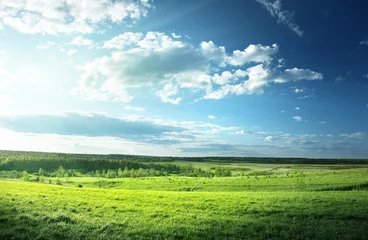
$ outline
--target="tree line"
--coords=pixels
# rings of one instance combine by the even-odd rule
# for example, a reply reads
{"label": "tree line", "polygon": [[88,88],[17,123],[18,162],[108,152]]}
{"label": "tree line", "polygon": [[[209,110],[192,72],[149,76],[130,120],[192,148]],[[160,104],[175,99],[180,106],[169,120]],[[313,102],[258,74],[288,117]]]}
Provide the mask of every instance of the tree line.
{"label": "tree line", "polygon": [[152,163],[163,162],[168,163],[176,161],[199,162],[214,162],[218,163],[227,162],[236,162],[259,163],[269,163],[292,164],[368,164],[368,159],[331,159],[309,158],[284,158],[262,157],[169,157],[153,156],[135,155],[113,154],[108,155],[88,154],[78,154],[56,153],[35,152],[15,151],[0,151],[0,162],[7,160],[12,160],[16,159],[21,160],[31,160],[38,159],[58,161],[68,159],[73,161],[76,160],[80,160],[89,159],[95,161],[104,161],[109,160],[114,161],[118,160],[139,162],[142,163]]}

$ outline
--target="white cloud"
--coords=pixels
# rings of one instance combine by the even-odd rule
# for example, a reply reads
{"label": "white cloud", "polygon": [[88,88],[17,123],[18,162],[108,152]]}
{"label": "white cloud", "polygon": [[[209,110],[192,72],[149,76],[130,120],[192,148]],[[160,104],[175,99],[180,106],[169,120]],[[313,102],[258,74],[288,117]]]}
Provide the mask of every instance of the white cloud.
{"label": "white cloud", "polygon": [[212,115],[209,115],[208,118],[211,119],[215,119],[216,117]]}
{"label": "white cloud", "polygon": [[168,103],[175,104],[179,104],[182,99],[180,97],[174,98],[171,97],[175,96],[178,92],[178,86],[171,83],[168,84],[167,83],[163,89],[156,92],[156,94],[163,102]]}
{"label": "white cloud", "polygon": [[[81,68],[84,72],[78,85],[72,92],[82,95],[101,93],[101,87],[107,84],[118,86],[126,92],[131,88],[159,86],[167,89],[155,92],[163,101],[178,104],[182,98],[171,98],[184,88],[203,95],[205,99],[219,99],[228,95],[255,94],[263,94],[263,88],[270,83],[306,80],[315,80],[322,79],[322,74],[308,70],[295,68],[284,70],[271,68],[269,63],[274,60],[274,56],[278,51],[278,46],[275,44],[271,46],[250,45],[243,51],[236,50],[231,54],[226,53],[225,47],[218,47],[211,41],[202,43],[198,46],[179,40],[160,32],[134,33],[130,31],[115,37],[104,43],[103,47],[107,49],[115,49],[110,56],[105,56],[87,63]],[[237,70],[228,70],[228,66],[239,66]],[[108,89],[115,91],[113,87]]]}
{"label": "white cloud", "polygon": [[286,10],[282,10],[282,7],[281,0],[255,0],[261,4],[268,10],[272,17],[276,18],[278,23],[286,26],[293,31],[300,37],[302,37],[303,33],[303,32],[300,28],[295,22],[294,24],[294,12],[291,12]]}
{"label": "white cloud", "polygon": [[203,98],[207,99],[220,99],[226,97],[227,95],[231,95],[254,94],[262,94],[263,92],[262,87],[268,84],[267,78],[270,74],[268,68],[267,70],[263,64],[258,65],[247,69],[246,74],[248,76],[248,80],[242,83],[233,85],[228,84],[223,86],[217,90],[209,93]]}
{"label": "white cloud", "polygon": [[147,110],[145,108],[139,107],[138,107],[127,106],[123,108],[126,110],[128,110],[140,112],[144,112]]}
{"label": "white cloud", "polygon": [[187,71],[185,72],[179,73],[174,75],[173,78],[177,81],[181,88],[185,88],[198,89],[205,90],[207,93],[212,87],[211,78],[212,77],[205,72],[201,71]]}
{"label": "white cloud", "polygon": [[290,69],[286,69],[280,76],[276,77],[275,82],[278,83],[283,83],[291,81],[311,80],[321,80],[323,79],[323,75],[320,73],[312,71],[308,69],[303,69],[294,68]]}
{"label": "white cloud", "polygon": [[298,122],[300,122],[304,119],[300,116],[295,116],[291,118]]}
{"label": "white cloud", "polygon": [[75,49],[71,49],[67,51],[67,55],[71,57],[72,56],[78,51]]}
{"label": "white cloud", "polygon": [[61,33],[92,33],[102,25],[110,23],[119,24],[125,24],[126,19],[134,21],[147,15],[148,11],[152,6],[149,0],[140,0],[136,1],[132,0],[106,0],[102,1],[96,0],[65,0],[61,1],[39,0],[2,0],[0,6],[0,20],[2,24],[13,28],[23,33],[33,34],[38,33],[55,35]]}
{"label": "white cloud", "polygon": [[177,35],[174,33],[171,34],[173,38],[178,39],[179,39],[183,36],[180,35]]}
{"label": "white cloud", "polygon": [[50,48],[51,46],[55,45],[55,42],[49,41],[46,42],[46,43],[42,45],[38,45],[37,48],[41,50],[45,50]]}
{"label": "white cloud", "polygon": [[70,43],[71,45],[84,46],[89,46],[93,45],[93,40],[86,38],[85,38],[82,36],[78,36],[74,38]]}
{"label": "white cloud", "polygon": [[301,109],[298,107],[293,108],[298,111],[299,110]]}
{"label": "white cloud", "polygon": [[103,48],[107,48],[109,49],[113,48],[120,49],[124,49],[125,47],[133,45],[143,39],[144,35],[141,33],[126,32],[126,33],[118,35],[110,40],[105,42]]}
{"label": "white cloud", "polygon": [[213,76],[213,80],[216,84],[223,85],[228,83],[230,79],[234,78],[233,77],[233,74],[231,72],[227,71],[224,72],[223,71],[221,75],[218,75],[217,73]]}
{"label": "white cloud", "polygon": [[265,141],[272,141],[273,139],[273,137],[271,136],[267,136],[265,139]]}
{"label": "white cloud", "polygon": [[234,133],[237,135],[245,135],[245,131],[244,130],[241,130]]}
{"label": "white cloud", "polygon": [[297,94],[302,93],[304,93],[304,90],[302,89],[297,89],[297,88],[293,91]]}
{"label": "white cloud", "polygon": [[[0,115],[0,132],[4,128],[13,132],[47,135],[72,136],[89,137],[92,139],[98,137],[107,137],[114,138],[136,142],[138,144],[143,144],[152,143],[158,146],[161,145],[167,146],[176,144],[178,148],[183,148],[186,144],[197,147],[199,145],[213,143],[219,138],[219,133],[228,133],[237,129],[236,127],[223,127],[212,123],[193,121],[174,121],[137,116],[111,117],[104,113],[78,112],[60,112],[56,113],[45,113],[41,114],[37,113],[27,114],[10,114]],[[64,126],[69,125],[68,129],[58,126]]]}
{"label": "white cloud", "polygon": [[363,132],[355,132],[357,133],[345,134],[347,133],[343,134],[341,134],[338,136],[350,139],[360,139],[368,137],[368,134]]}
{"label": "white cloud", "polygon": [[200,52],[205,58],[214,63],[222,67],[225,67],[226,65],[227,54],[224,46],[220,46],[220,47],[217,46],[211,41],[207,42],[202,42],[200,45]]}
{"label": "white cloud", "polygon": [[241,66],[245,64],[245,63],[256,62],[269,62],[272,58],[272,56],[278,53],[279,49],[278,45],[276,44],[271,45],[273,46],[263,46],[259,44],[257,45],[249,45],[244,51],[234,50],[233,55],[227,58],[227,63],[234,66]]}
{"label": "white cloud", "polygon": [[227,84],[222,86],[217,90],[209,93],[203,98],[208,99],[220,99],[230,95],[255,94],[263,94],[263,88],[271,83],[284,83],[292,81],[309,80],[319,80],[323,79],[322,74],[306,69],[299,69],[295,68],[291,69],[287,69],[283,72],[276,69],[271,69],[267,66],[263,64],[260,64],[249,68],[245,71],[245,75],[249,78],[245,81],[243,83],[231,85],[232,84]]}

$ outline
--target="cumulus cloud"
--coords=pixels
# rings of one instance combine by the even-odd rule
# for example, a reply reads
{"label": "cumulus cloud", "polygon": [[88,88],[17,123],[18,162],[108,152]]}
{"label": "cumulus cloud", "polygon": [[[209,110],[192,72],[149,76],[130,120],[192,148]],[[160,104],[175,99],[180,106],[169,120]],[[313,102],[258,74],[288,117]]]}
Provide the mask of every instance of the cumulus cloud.
{"label": "cumulus cloud", "polygon": [[32,0],[22,0],[18,1],[10,0],[2,0],[0,6],[0,24],[11,27],[22,33],[34,34],[39,33],[45,34],[76,33],[92,33],[100,26],[107,23],[122,24],[127,20],[134,21],[142,17],[147,16],[149,10],[152,6],[149,0],[107,0],[103,1],[95,0],[68,0],[60,1],[40,0],[36,1]]}
{"label": "cumulus cloud", "polygon": [[266,8],[271,15],[272,17],[276,18],[278,23],[286,26],[293,31],[300,37],[304,36],[303,35],[303,31],[300,28],[294,21],[294,12],[287,11],[282,9],[282,5],[281,0],[255,0],[258,2]]}
{"label": "cumulus cloud", "polygon": [[300,116],[295,116],[291,118],[298,122],[300,122],[304,119]]}
{"label": "cumulus cloud", "polygon": [[254,62],[268,62],[273,58],[271,57],[277,53],[278,53],[279,49],[278,45],[274,44],[271,46],[254,45],[250,44],[244,51],[234,50],[233,55],[227,58],[227,63],[234,66],[241,66],[245,64],[245,63]]}
{"label": "cumulus cloud", "polygon": [[211,119],[215,119],[216,117],[212,115],[209,115],[208,118]]}
{"label": "cumulus cloud", "polygon": [[301,109],[298,107],[293,108],[298,111],[299,110]]}
{"label": "cumulus cloud", "polygon": [[250,67],[245,71],[245,75],[249,78],[247,80],[239,84],[227,84],[222,86],[218,89],[207,94],[204,98],[207,99],[220,99],[230,95],[255,94],[261,94],[264,92],[263,88],[271,83],[284,83],[292,81],[309,80],[319,80],[323,79],[323,75],[319,73],[306,69],[299,69],[295,68],[291,69],[287,69],[283,72],[276,69],[271,69],[267,66],[263,64],[258,65],[253,67]]}
{"label": "cumulus cloud", "polygon": [[180,97],[174,98],[171,97],[175,96],[178,92],[178,86],[171,83],[168,84],[167,83],[163,89],[156,92],[156,94],[162,101],[166,103],[177,104],[182,100]]}
{"label": "cumulus cloud", "polygon": [[[276,44],[271,46],[255,45],[250,45],[242,51],[236,50],[228,54],[224,46],[217,46],[212,41],[202,42],[197,46],[160,32],[135,33],[131,32],[126,32],[104,42],[103,48],[115,50],[109,56],[105,56],[86,63],[81,69],[84,73],[78,84],[72,91],[75,94],[92,99],[110,100],[113,98],[107,96],[118,96],[118,90],[126,95],[132,88],[159,86],[163,88],[154,93],[164,102],[178,104],[183,98],[175,96],[184,88],[200,94],[206,99],[219,99],[228,95],[253,94],[263,94],[263,88],[270,83],[282,83],[290,81],[311,80],[322,80],[322,74],[306,69],[300,69],[296,68],[283,70],[278,68],[271,68],[271,64],[279,50]],[[133,97],[123,98],[125,103]],[[229,70],[230,66],[237,68]],[[113,86],[107,89],[106,85]],[[92,94],[96,96],[87,96]],[[119,99],[114,97],[115,101]]]}

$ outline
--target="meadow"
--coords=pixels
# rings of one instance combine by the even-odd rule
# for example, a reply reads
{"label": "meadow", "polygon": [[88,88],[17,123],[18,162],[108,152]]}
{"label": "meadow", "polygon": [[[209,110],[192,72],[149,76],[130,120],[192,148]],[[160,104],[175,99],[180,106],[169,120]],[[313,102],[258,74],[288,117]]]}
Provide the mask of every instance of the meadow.
{"label": "meadow", "polygon": [[231,239],[368,239],[368,166],[364,164],[281,164],[270,163],[186,161],[181,158],[171,164],[186,165],[212,172],[219,167],[231,169],[231,177],[209,176],[185,176],[178,174],[171,174],[163,176],[131,177],[98,177],[85,173],[80,176],[56,177],[54,173],[45,174],[40,182],[40,172],[29,172],[26,177],[4,178],[9,170],[0,173],[0,239]]}

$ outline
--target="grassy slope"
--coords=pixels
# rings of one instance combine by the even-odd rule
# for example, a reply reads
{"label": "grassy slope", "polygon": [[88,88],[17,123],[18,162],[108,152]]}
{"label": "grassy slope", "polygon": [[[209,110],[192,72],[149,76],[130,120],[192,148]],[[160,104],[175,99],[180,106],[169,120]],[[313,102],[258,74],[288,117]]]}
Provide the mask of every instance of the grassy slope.
{"label": "grassy slope", "polygon": [[[284,175],[273,178],[262,177],[239,178],[195,179],[179,178],[174,181],[208,181],[200,192],[183,192],[82,188],[13,181],[0,181],[0,239],[151,239],[355,239],[368,239],[368,191],[310,191],[318,189],[311,183],[315,182],[321,188],[327,188],[363,184],[367,182],[367,168],[357,170],[347,170],[313,173],[306,176],[303,184],[298,186],[297,192],[293,192],[294,183]],[[121,188],[146,189],[149,185],[156,190],[177,190],[174,183],[166,178],[122,180],[131,183],[114,186]],[[95,180],[81,178],[77,182],[91,182],[92,187]],[[248,189],[260,191],[254,192]]]}

